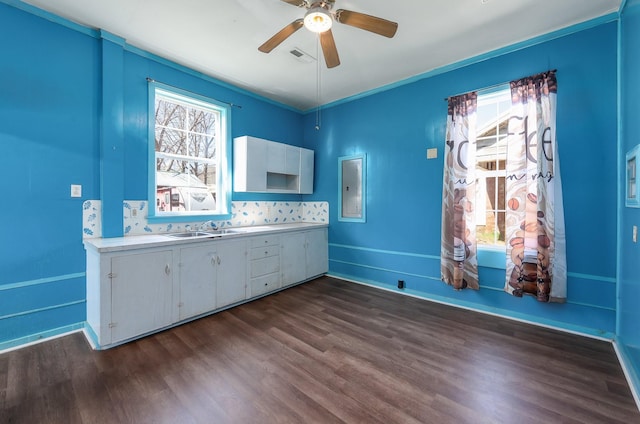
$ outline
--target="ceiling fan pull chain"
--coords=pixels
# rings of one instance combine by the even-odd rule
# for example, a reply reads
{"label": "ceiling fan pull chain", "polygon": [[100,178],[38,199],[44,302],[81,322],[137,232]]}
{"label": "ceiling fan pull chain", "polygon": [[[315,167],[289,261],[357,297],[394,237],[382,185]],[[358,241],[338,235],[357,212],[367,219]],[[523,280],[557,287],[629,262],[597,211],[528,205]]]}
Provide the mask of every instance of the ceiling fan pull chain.
{"label": "ceiling fan pull chain", "polygon": [[317,102],[316,119],[316,123],[315,127],[316,131],[320,130],[321,124],[321,75],[320,52],[320,34],[317,34],[316,53],[316,70],[317,76],[316,81],[316,92]]}

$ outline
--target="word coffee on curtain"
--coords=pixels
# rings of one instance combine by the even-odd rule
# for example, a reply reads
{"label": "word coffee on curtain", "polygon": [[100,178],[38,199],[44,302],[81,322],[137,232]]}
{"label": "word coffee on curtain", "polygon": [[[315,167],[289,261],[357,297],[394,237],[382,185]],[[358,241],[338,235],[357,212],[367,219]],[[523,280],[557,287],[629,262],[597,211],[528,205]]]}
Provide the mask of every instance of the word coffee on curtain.
{"label": "word coffee on curtain", "polygon": [[556,107],[557,83],[554,70],[511,82],[512,110],[508,126],[506,196],[507,200],[506,217],[507,262],[505,290],[518,297],[529,294],[544,302],[564,302],[566,298],[566,264],[564,219],[560,172],[556,141]]}

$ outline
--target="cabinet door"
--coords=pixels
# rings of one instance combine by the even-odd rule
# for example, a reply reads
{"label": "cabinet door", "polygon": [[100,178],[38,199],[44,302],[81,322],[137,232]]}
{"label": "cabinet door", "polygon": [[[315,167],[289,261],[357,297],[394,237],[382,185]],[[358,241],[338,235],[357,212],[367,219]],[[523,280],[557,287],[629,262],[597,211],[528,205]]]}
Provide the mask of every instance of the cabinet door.
{"label": "cabinet door", "polygon": [[300,148],[295,146],[285,145],[285,166],[284,173],[290,175],[300,175]]}
{"label": "cabinet door", "polygon": [[328,246],[327,229],[323,228],[307,232],[306,259],[307,268],[306,271],[306,278],[314,277],[328,272]]}
{"label": "cabinet door", "polygon": [[111,261],[111,333],[111,339],[103,344],[108,344],[117,342],[146,333],[171,324],[173,272],[172,267],[172,250],[136,254],[131,254],[113,257]]}
{"label": "cabinet door", "polygon": [[281,258],[282,286],[286,286],[303,281],[306,277],[306,256],[305,252],[306,236],[304,232],[294,232],[281,235],[281,248],[282,246]]}
{"label": "cabinet door", "polygon": [[232,241],[230,240],[218,243],[217,254],[219,260],[217,268],[217,307],[221,307],[247,299],[247,254],[246,241],[242,240]]}
{"label": "cabinet door", "polygon": [[266,192],[266,169],[267,163],[266,159],[267,151],[266,141],[248,136],[234,138],[234,165],[233,169],[234,175],[234,190],[240,192]]}
{"label": "cabinet door", "polygon": [[179,290],[180,297],[178,305],[179,307],[179,320],[181,320],[216,309],[216,277],[217,261],[218,259],[214,243],[209,245],[184,248],[180,249]]}
{"label": "cabinet door", "polygon": [[299,192],[303,194],[313,194],[314,163],[314,151],[307,149],[300,149],[300,163],[299,186]]}
{"label": "cabinet door", "polygon": [[267,141],[266,154],[267,172],[282,174],[285,174],[285,165],[286,161],[285,157],[286,147],[285,145],[280,143]]}
{"label": "cabinet door", "polygon": [[249,136],[247,143],[247,159],[246,163],[247,187],[246,191],[255,192],[262,192],[266,191],[266,148],[265,144],[263,140],[251,138]]}

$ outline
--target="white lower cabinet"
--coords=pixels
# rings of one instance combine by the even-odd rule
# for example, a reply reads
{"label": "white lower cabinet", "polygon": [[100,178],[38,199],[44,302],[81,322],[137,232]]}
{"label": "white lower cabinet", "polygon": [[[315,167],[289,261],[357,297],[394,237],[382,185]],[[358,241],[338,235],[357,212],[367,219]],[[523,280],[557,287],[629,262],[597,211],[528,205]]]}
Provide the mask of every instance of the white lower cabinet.
{"label": "white lower cabinet", "polygon": [[280,236],[269,235],[269,236],[254,237],[249,242],[251,247],[250,252],[249,264],[250,274],[250,297],[256,297],[280,288]]}
{"label": "white lower cabinet", "polygon": [[290,233],[287,237],[283,237],[281,246],[282,270],[282,286],[285,287],[297,283],[306,279],[306,242],[307,236],[305,232]]}
{"label": "white lower cabinet", "polygon": [[110,345],[168,326],[172,323],[173,257],[172,249],[142,253],[111,255],[102,258],[95,257],[88,261],[93,263],[100,262],[102,272],[98,275],[94,276],[87,273],[87,321],[92,327],[101,344]]}
{"label": "white lower cabinet", "polygon": [[120,249],[114,249],[112,241],[103,249],[89,241],[85,242],[87,253],[87,325],[98,348],[107,348],[201,315],[298,283],[327,272],[328,268],[327,248],[327,228],[299,231],[285,231],[272,234],[195,241],[189,244],[178,243],[146,248],[138,244],[124,243]]}
{"label": "white lower cabinet", "polygon": [[306,279],[311,278],[328,272],[328,232],[327,228],[323,228],[305,232],[306,236],[306,247],[305,251],[306,259]]}
{"label": "white lower cabinet", "polygon": [[179,320],[187,319],[246,299],[246,241],[215,241],[192,247],[180,248],[179,303]]}
{"label": "white lower cabinet", "polygon": [[218,260],[217,265],[217,307],[220,308],[247,299],[247,242],[244,240],[222,240],[218,242],[217,256]]}
{"label": "white lower cabinet", "polygon": [[178,304],[179,311],[178,319],[183,320],[206,312],[216,308],[217,252],[213,243],[207,243],[202,246],[180,248]]}
{"label": "white lower cabinet", "polygon": [[282,238],[281,250],[282,272],[282,286],[288,286],[328,272],[328,248],[327,231],[325,227],[321,229],[291,233]]}

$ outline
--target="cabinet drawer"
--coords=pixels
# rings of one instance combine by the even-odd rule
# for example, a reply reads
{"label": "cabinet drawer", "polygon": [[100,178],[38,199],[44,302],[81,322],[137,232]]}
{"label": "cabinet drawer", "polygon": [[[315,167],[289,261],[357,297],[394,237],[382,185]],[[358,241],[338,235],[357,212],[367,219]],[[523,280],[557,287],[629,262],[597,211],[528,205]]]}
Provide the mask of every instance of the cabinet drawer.
{"label": "cabinet drawer", "polygon": [[280,273],[275,273],[267,275],[261,277],[255,278],[250,280],[251,288],[251,297],[255,297],[275,290],[280,287]]}
{"label": "cabinet drawer", "polygon": [[251,247],[254,248],[266,246],[277,245],[279,245],[279,237],[275,236],[262,236],[258,237],[255,237],[251,239]]}
{"label": "cabinet drawer", "polygon": [[252,260],[273,256],[279,255],[280,251],[280,245],[265,245],[267,246],[253,248],[251,249],[250,258]]}
{"label": "cabinet drawer", "polygon": [[276,272],[279,272],[280,256],[272,256],[265,258],[252,260],[250,264],[251,272],[251,278],[253,278]]}

